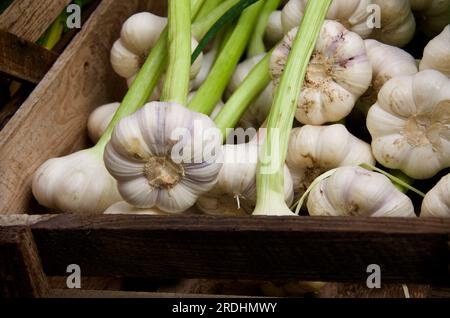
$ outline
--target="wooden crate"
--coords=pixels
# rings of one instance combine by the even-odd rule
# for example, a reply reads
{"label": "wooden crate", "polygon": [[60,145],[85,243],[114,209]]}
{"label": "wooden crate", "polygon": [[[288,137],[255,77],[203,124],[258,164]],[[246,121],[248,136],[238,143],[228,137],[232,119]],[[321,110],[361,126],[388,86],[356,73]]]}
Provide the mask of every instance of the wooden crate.
{"label": "wooden crate", "polygon": [[[109,62],[109,51],[120,30],[122,22],[133,13],[143,10],[162,13],[163,7],[159,1],[132,0],[126,1],[103,0],[81,31],[67,48],[18,112],[0,134],[0,214],[0,254],[4,259],[14,259],[19,265],[12,267],[0,257],[0,282],[7,282],[3,294],[37,296],[74,295],[75,291],[53,292],[45,276],[64,276],[68,265],[75,263],[81,267],[83,277],[120,277],[154,279],[200,278],[262,280],[311,280],[365,283],[368,276],[367,265],[377,264],[381,267],[382,284],[399,283],[445,286],[449,284],[449,249],[450,219],[411,219],[300,217],[296,218],[183,216],[171,217],[143,216],[112,216],[56,215],[36,203],[31,194],[31,181],[33,173],[48,158],[65,155],[89,145],[86,132],[86,121],[89,114],[96,106],[109,102],[121,100],[126,88],[124,81],[114,74]],[[348,291],[341,288],[341,295],[356,295]],[[119,292],[109,292],[107,296],[124,296]],[[364,286],[361,295],[371,295]],[[127,294],[134,296],[151,296],[155,294]],[[19,283],[15,287],[10,278]]]}

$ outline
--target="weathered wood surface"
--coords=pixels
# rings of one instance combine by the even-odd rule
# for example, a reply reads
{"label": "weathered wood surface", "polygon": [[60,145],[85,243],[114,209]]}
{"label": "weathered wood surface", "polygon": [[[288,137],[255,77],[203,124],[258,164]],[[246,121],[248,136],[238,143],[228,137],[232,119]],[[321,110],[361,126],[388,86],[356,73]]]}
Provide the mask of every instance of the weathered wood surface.
{"label": "weathered wood surface", "polygon": [[325,218],[308,217],[290,218],[251,217],[245,218],[227,218],[200,216],[178,217],[120,216],[87,216],[61,215],[33,225],[32,229],[43,260],[43,265],[48,275],[58,275],[64,272],[68,261],[77,262],[88,276],[142,277],[163,279],[168,278],[212,278],[276,280],[291,279],[319,281],[365,282],[368,276],[367,265],[378,264],[381,268],[382,282],[449,284],[448,261],[448,234],[450,230],[450,220],[438,219]]}
{"label": "weathered wood surface", "polygon": [[52,23],[71,1],[72,0],[15,0],[0,16],[0,30],[6,31],[31,42],[36,42]]}

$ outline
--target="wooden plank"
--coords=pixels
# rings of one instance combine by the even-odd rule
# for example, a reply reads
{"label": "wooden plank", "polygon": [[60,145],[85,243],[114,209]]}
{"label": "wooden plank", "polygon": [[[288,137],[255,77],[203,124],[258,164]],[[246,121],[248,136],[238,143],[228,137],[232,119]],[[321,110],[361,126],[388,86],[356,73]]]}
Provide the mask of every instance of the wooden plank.
{"label": "wooden plank", "polygon": [[317,297],[322,298],[430,298],[432,287],[428,285],[406,284],[408,285],[396,284],[382,284],[381,289],[370,289],[364,284],[329,283],[325,285],[319,292]]}
{"label": "wooden plank", "polygon": [[[311,217],[285,218],[256,217],[232,218],[200,216],[178,217],[62,215],[32,226],[47,275],[61,275],[70,261],[80,265],[85,276],[143,277],[150,278],[210,278],[279,280],[290,279],[316,281],[365,282],[368,276],[366,269],[369,264],[378,264],[381,268],[382,282],[449,284],[448,262],[449,258],[447,243],[450,230],[450,219],[317,218]],[[67,245],[76,247],[68,250]]]}
{"label": "wooden plank", "polygon": [[5,298],[28,297],[47,297],[49,289],[46,278],[41,265],[39,256],[29,227],[21,226],[13,227],[0,227],[0,296]]}
{"label": "wooden plank", "polygon": [[36,84],[42,79],[54,63],[58,57],[58,54],[50,51],[32,42],[27,41],[7,32],[0,30],[0,46],[3,50],[0,50],[0,72],[4,73],[13,77]]}
{"label": "wooden plank", "polygon": [[19,37],[32,42],[36,42],[56,18],[72,0],[15,0],[0,16],[0,30],[7,31]]}

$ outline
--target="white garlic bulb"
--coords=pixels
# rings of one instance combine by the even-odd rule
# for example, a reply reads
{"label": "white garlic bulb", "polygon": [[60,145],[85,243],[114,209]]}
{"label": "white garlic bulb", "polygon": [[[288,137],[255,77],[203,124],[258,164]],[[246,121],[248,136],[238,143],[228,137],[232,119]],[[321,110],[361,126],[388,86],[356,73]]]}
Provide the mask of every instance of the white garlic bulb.
{"label": "white garlic bulb", "polygon": [[391,169],[399,169],[409,176],[416,179],[423,179],[430,178],[442,169],[450,166],[450,79],[435,70],[426,70],[409,76],[399,76],[388,81],[379,92],[377,103],[370,108],[367,118],[367,127],[372,137],[372,151],[378,162]]}
{"label": "white garlic bulb", "polygon": [[375,172],[369,171],[359,167],[340,167],[330,177],[322,180],[314,186],[309,195],[307,203],[308,211],[311,216],[344,216],[399,217],[415,217],[414,208],[412,203],[408,196],[399,191],[386,176]]}
{"label": "white garlic bulb", "polygon": [[162,215],[167,216],[171,215],[155,208],[144,209],[140,209],[133,206],[124,201],[119,201],[111,206],[107,209],[105,210],[104,214],[123,214],[144,215]]}
{"label": "white garlic bulb", "polygon": [[[347,30],[340,23],[333,21],[325,21],[322,28],[306,72],[302,90],[299,99],[295,116],[298,121],[304,124],[320,125],[329,122],[336,122],[347,116],[353,108],[357,100],[369,87],[372,77],[372,68],[368,59],[364,43],[360,36]],[[279,83],[289,52],[297,31],[296,27],[286,35],[281,44],[276,47],[271,57],[270,65],[272,77],[275,85]]]}
{"label": "white garlic bulb", "polygon": [[389,80],[394,77],[402,75],[412,75],[418,72],[417,63],[413,56],[398,47],[387,45],[372,39],[364,40],[367,53],[370,63],[372,66],[372,82],[369,88],[360,98],[358,102],[358,106],[370,107],[376,102],[378,93],[383,85]]}
{"label": "white garlic bulb", "polygon": [[418,23],[421,27],[425,34],[429,36],[434,36],[440,33],[445,26],[449,24],[450,20],[450,0],[410,0],[412,10],[415,11],[416,18]]}
{"label": "white garlic bulb", "polygon": [[277,10],[272,12],[269,16],[268,24],[267,24],[264,37],[265,42],[267,43],[269,47],[271,47],[278,43],[280,41],[281,41],[284,35],[282,23],[282,14],[281,10]]}
{"label": "white garlic bulb", "polygon": [[420,217],[450,217],[450,174],[447,174],[427,193],[422,203],[421,212]]}
{"label": "white garlic bulb", "polygon": [[[370,13],[367,9],[372,2],[372,0],[333,0],[326,16],[326,19],[337,21],[344,25],[346,29],[356,33],[365,39],[371,34],[372,30],[367,22],[369,17]],[[303,16],[308,0],[290,0],[284,7],[282,10],[281,20],[283,28],[285,34],[295,27],[298,27]]]}
{"label": "white garlic bulb", "polygon": [[291,133],[286,161],[293,178],[295,196],[300,197],[317,177],[327,171],[342,166],[355,166],[364,163],[375,164],[375,160],[371,152],[370,145],[349,133],[345,126],[340,124],[326,126],[314,126],[306,125],[300,128],[294,128]]}
{"label": "white garlic bulb", "polygon": [[[240,126],[247,128],[257,128],[265,121],[269,113],[272,104],[273,96],[273,84],[271,81],[266,87],[255,99],[248,107],[246,111],[240,119]],[[235,92],[253,68],[264,57],[265,53],[263,53],[245,60],[237,66],[231,78],[226,92],[226,96],[229,97]]]}
{"label": "white garlic bulb", "polygon": [[192,89],[197,90],[203,83],[206,79],[209,74],[210,71],[216,58],[218,52],[218,48],[216,46],[211,50],[203,55],[201,66],[199,71],[195,78],[191,81],[192,83]]}
{"label": "white garlic bulb", "polygon": [[90,214],[101,213],[112,204],[122,200],[117,189],[117,184],[105,168],[101,154],[94,148],[89,149],[77,152],[64,157],[50,159],[40,166],[34,175],[32,185],[32,191],[34,196],[41,205],[63,212],[72,213],[81,213]]}
{"label": "white garlic bulb", "polygon": [[[256,202],[256,173],[258,161],[258,155],[259,147],[256,142],[249,143],[223,146],[223,154],[224,162],[216,184],[213,189],[199,198],[196,207],[207,214],[222,215],[251,215],[254,209]],[[285,184],[285,198],[288,205],[292,204],[293,198],[293,188],[292,179],[288,168],[286,166],[284,178]]]}
{"label": "white garlic bulb", "polygon": [[379,6],[381,16],[380,27],[375,27],[370,37],[386,44],[401,47],[406,45],[414,36],[416,25],[414,16],[411,9],[409,0],[372,0],[374,4]]}
{"label": "white garlic bulb", "polygon": [[90,115],[87,123],[88,135],[90,139],[93,143],[97,143],[97,142],[103,134],[107,128],[116,111],[121,104],[117,102],[115,103],[106,104],[96,108]]}
{"label": "white garlic bulb", "polygon": [[429,42],[426,46],[424,50],[423,57],[420,63],[419,69],[422,70],[429,69],[433,69],[439,71],[444,74],[448,77],[450,77],[450,25],[447,25],[441,33]]}
{"label": "white garlic bulb", "polygon": [[[118,75],[127,79],[129,84],[136,75],[159,38],[167,23],[167,18],[157,16],[148,12],[140,12],[129,17],[123,24],[120,37],[113,45],[110,56],[111,63],[114,70]],[[191,78],[195,78],[200,70],[202,62],[203,54],[200,54],[191,67]],[[196,49],[198,43],[193,37],[191,41],[192,50]]]}
{"label": "white garlic bulb", "polygon": [[176,103],[152,102],[146,105],[135,113],[122,119],[115,127],[110,141],[106,147],[104,158],[106,167],[111,174],[118,182],[118,188],[124,200],[134,206],[141,208],[151,208],[155,207],[166,212],[178,213],[186,210],[194,204],[200,195],[210,190],[216,182],[221,166],[221,137],[210,117],[194,112]]}

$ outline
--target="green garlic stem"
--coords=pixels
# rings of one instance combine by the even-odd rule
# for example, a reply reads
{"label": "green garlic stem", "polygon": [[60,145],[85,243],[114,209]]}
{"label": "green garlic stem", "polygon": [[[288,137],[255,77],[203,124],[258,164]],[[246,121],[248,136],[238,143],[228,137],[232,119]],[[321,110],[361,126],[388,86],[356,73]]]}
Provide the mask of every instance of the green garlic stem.
{"label": "green garlic stem", "polygon": [[260,54],[265,52],[266,48],[264,42],[264,36],[265,32],[269,19],[270,14],[278,8],[280,4],[281,0],[266,0],[261,12],[252,37],[248,46],[247,51],[247,57],[252,57]]}
{"label": "green garlic stem", "polygon": [[[208,1],[206,0],[191,0],[190,5],[191,9],[191,20],[195,22],[196,21],[200,18],[199,17],[200,12],[205,5]],[[212,7],[211,10],[215,8],[213,7]]]}
{"label": "green garlic stem", "polygon": [[[141,107],[147,102],[166,67],[167,61],[167,27],[166,27],[148,56],[144,64],[141,68],[119,107],[101,138],[99,140],[95,147],[102,154],[104,149],[110,138],[115,125],[123,118],[131,114]],[[192,25],[191,29],[194,37],[202,37],[223,14],[236,4],[240,0],[226,0],[221,5],[216,8],[205,18],[200,20]],[[198,0],[192,0],[193,7]]]}
{"label": "green garlic stem", "polygon": [[201,19],[205,17],[223,1],[221,0],[206,0],[200,9],[198,14],[197,15],[196,19]]}
{"label": "green garlic stem", "polygon": [[224,140],[226,140],[228,134],[227,131],[230,128],[234,128],[250,104],[269,83],[271,79],[269,69],[271,51],[256,65],[255,65],[226,103],[215,119],[215,124],[221,132]]}
{"label": "green garlic stem", "polygon": [[191,30],[190,7],[190,0],[169,0],[168,29],[169,62],[162,94],[161,101],[165,101],[177,103],[181,105],[186,105],[189,88],[189,77],[191,61]]}
{"label": "green garlic stem", "polygon": [[233,32],[218,56],[207,78],[189,103],[189,108],[194,111],[206,114],[210,114],[221,97],[243,53],[258,18],[261,9],[263,5],[263,1],[258,1],[243,11]]}
{"label": "green garlic stem", "polygon": [[289,139],[298,100],[308,64],[327,12],[332,0],[317,0],[308,2],[285,67],[279,86],[276,90],[271,110],[268,117],[266,138],[259,157],[257,172],[257,202],[253,214],[282,214],[287,215],[290,211],[285,202],[284,193],[284,165],[287,153]]}

